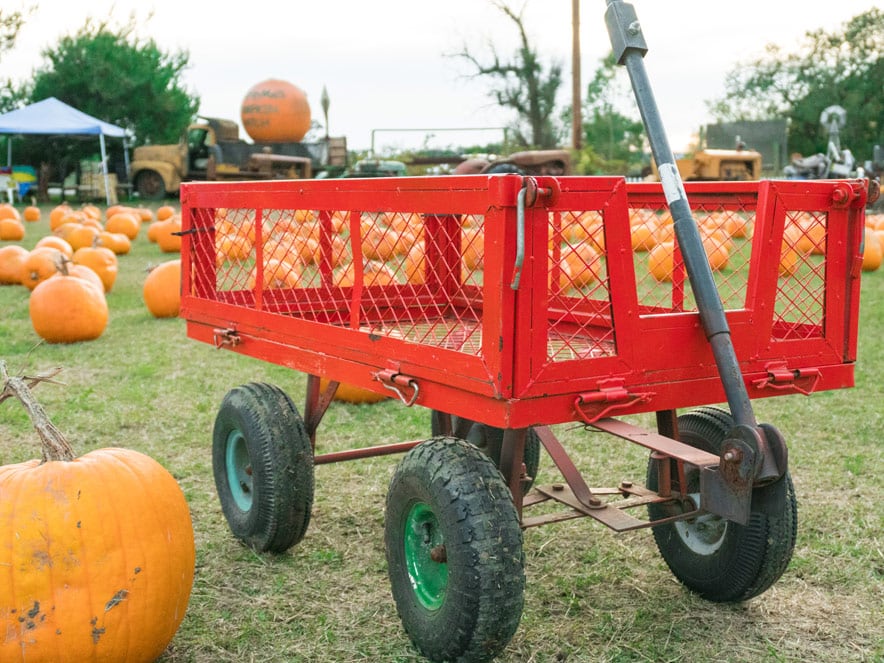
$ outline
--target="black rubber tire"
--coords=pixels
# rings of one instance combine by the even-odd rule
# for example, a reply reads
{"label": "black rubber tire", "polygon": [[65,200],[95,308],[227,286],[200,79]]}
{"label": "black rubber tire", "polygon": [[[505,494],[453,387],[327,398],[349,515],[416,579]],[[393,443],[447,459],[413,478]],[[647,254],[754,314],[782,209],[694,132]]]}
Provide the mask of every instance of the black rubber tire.
{"label": "black rubber tire", "polygon": [[[385,539],[389,578],[397,611],[414,646],[430,661],[482,662],[492,660],[507,645],[517,629],[523,609],[525,581],[521,529],[512,497],[500,473],[488,457],[466,441],[449,437],[438,437],[415,446],[401,461],[392,478],[386,500]],[[445,560],[431,560],[429,549],[444,546]]]}
{"label": "black rubber tire", "polygon": [[165,183],[162,177],[158,172],[151,170],[143,170],[136,176],[135,183],[135,190],[143,200],[161,200],[165,198],[167,194]]}
{"label": "black rubber tire", "polygon": [[223,513],[233,534],[258,552],[283,552],[303,539],[309,524],[314,494],[313,452],[301,415],[287,394],[276,386],[263,383],[250,383],[234,388],[225,395],[215,419],[213,435],[213,469],[216,486]]}
{"label": "black rubber tire", "polygon": [[[465,439],[489,456],[499,469],[500,463],[501,449],[504,433],[503,429],[471,421],[469,431]],[[533,428],[529,428],[526,436],[523,459],[527,475],[531,478],[526,483],[524,489],[525,494],[529,491],[533,484],[539,468],[542,444],[539,437]],[[431,433],[434,437],[443,435],[441,418],[445,415],[434,409],[431,413]],[[452,414],[451,418],[452,430],[457,429],[460,418]]]}
{"label": "black rubber tire", "polygon": [[[718,602],[736,602],[750,599],[764,592],[780,578],[791,560],[797,533],[797,502],[791,478],[787,471],[781,479],[753,490],[749,523],[744,526],[708,514],[688,521],[659,525],[652,528],[658,549],[674,575],[686,586],[707,600]],[[734,422],[728,411],[715,407],[703,407],[678,417],[679,437],[684,443],[717,454]],[[656,519],[680,513],[680,506],[653,504],[649,506],[649,518]],[[690,465],[686,470],[689,492],[699,492],[699,471]],[[651,459],[648,466],[647,487],[657,491],[657,461]]]}

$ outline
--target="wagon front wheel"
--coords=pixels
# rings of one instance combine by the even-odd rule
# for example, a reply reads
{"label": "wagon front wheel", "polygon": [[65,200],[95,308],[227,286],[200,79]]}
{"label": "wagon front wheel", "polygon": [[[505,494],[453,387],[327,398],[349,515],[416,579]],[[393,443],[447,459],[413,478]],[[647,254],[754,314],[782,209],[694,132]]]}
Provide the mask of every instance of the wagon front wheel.
{"label": "wagon front wheel", "polygon": [[221,507],[232,533],[259,552],[283,552],[301,540],[309,524],[314,492],[313,458],[311,445],[301,415],[287,394],[276,386],[262,383],[251,383],[234,388],[226,394],[217,413],[213,433],[213,472]]}
{"label": "wagon front wheel", "polygon": [[[726,602],[747,600],[762,593],[778,580],[788,565],[795,545],[797,526],[797,502],[789,471],[773,483],[752,490],[750,521],[744,526],[710,514],[705,514],[695,518],[658,525],[652,528],[659,551],[674,575],[686,586],[708,600]],[[703,407],[678,417],[679,437],[683,443],[720,455],[722,444],[735,423],[729,412],[716,407]],[[665,504],[649,504],[649,517],[654,520],[682,513],[681,505]],[[686,467],[687,491],[699,499],[699,472],[695,466]],[[657,461],[653,459],[648,464],[647,487],[656,491],[658,487]]]}
{"label": "wagon front wheel", "polygon": [[524,578],[521,530],[512,497],[501,475],[489,458],[464,440],[439,437],[425,442],[412,449],[401,461],[391,481],[386,502],[385,537],[388,571],[397,611],[412,642],[429,660],[475,662],[491,660],[507,645],[518,627],[523,606]]}

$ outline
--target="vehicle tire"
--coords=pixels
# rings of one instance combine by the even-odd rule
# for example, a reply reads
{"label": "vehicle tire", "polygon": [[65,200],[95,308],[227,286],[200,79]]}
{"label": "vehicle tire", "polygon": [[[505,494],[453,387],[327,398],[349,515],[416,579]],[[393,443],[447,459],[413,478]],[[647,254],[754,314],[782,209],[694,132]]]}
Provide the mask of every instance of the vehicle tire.
{"label": "vehicle tire", "polygon": [[[706,599],[717,602],[733,602],[747,600],[764,592],[782,575],[792,557],[797,531],[797,501],[789,472],[773,483],[753,489],[749,523],[744,526],[707,513],[692,519],[652,527],[657,546],[670,569],[683,584]],[[716,407],[703,407],[678,417],[679,436],[683,443],[717,454],[735,422],[728,412]],[[653,520],[684,512],[678,504],[650,504],[649,517]],[[699,471],[695,466],[685,466],[689,493],[699,495]],[[648,466],[647,487],[656,491],[658,487],[657,461],[651,459]]]}
{"label": "vehicle tire", "polygon": [[301,416],[288,395],[276,386],[262,383],[249,383],[232,389],[224,396],[215,420],[213,435],[213,469],[216,486],[223,513],[233,534],[259,552],[284,552],[303,538],[309,524],[314,492],[313,451]]}
{"label": "vehicle tire", "polygon": [[440,436],[415,446],[401,461],[392,478],[386,500],[385,529],[386,556],[393,597],[404,628],[417,649],[431,661],[479,662],[492,660],[506,646],[517,629],[523,608],[525,582],[521,527],[511,495],[501,475],[489,458],[464,440]]}
{"label": "vehicle tire", "polygon": [[[499,469],[504,430],[476,422],[472,422],[465,439],[489,456]],[[523,460],[529,480],[525,485],[524,492],[528,493],[536,478],[539,467],[542,443],[534,428],[529,428],[526,437]],[[435,437],[443,434],[441,420],[443,415],[440,411],[433,410],[431,414],[431,434]],[[461,418],[452,415],[452,430],[456,429]]]}
{"label": "vehicle tire", "polygon": [[161,200],[165,198],[167,194],[165,183],[162,177],[158,172],[151,170],[143,170],[135,177],[135,189],[141,198],[147,200]]}

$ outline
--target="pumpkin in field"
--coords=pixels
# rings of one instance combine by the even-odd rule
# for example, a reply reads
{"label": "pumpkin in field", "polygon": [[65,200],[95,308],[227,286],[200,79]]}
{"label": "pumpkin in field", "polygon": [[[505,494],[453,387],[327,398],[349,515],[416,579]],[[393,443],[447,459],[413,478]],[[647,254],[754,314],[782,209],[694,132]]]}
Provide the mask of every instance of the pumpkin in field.
{"label": "pumpkin in field", "polygon": [[149,229],[157,228],[154,234],[155,240],[161,251],[168,253],[180,253],[182,240],[181,236],[175,233],[180,233],[182,228],[180,216],[175,215],[164,220],[154,222]]}
{"label": "pumpkin in field", "polygon": [[54,207],[50,212],[50,228],[53,229],[61,225],[61,220],[73,211],[71,207],[66,203],[62,203]]}
{"label": "pumpkin in field", "polygon": [[39,283],[51,277],[58,271],[59,265],[65,255],[55,247],[40,247],[32,250],[21,264],[20,283],[26,286],[29,290],[33,290]]}
{"label": "pumpkin in field", "polygon": [[131,249],[131,240],[125,235],[121,233],[111,233],[107,231],[103,231],[99,233],[98,241],[98,245],[111,249],[117,255],[121,255],[128,254]]}
{"label": "pumpkin in field", "polygon": [[874,271],[880,268],[884,254],[882,245],[874,230],[867,228],[864,231],[864,247],[862,263],[862,271]]}
{"label": "pumpkin in field", "polygon": [[285,80],[269,79],[256,84],[247,91],[241,106],[241,120],[243,128],[255,142],[300,142],[311,126],[311,111],[306,95],[303,91]]}
{"label": "pumpkin in field", "polygon": [[31,293],[29,300],[29,312],[32,325],[36,333],[49,343],[72,343],[97,339],[105,330],[108,322],[109,314],[101,280],[88,268],[81,266],[88,274],[78,274],[61,263],[61,271],[37,284]]}
{"label": "pumpkin in field", "polygon": [[177,214],[176,210],[173,206],[169,205],[163,205],[157,209],[155,216],[157,221],[162,221],[167,219]]}
{"label": "pumpkin in field", "polygon": [[148,309],[153,316],[158,318],[175,317],[179,314],[181,298],[180,292],[181,270],[181,263],[180,258],[162,263],[150,271],[143,285],[143,298]]}
{"label": "pumpkin in field", "polygon": [[73,257],[74,250],[68,241],[56,235],[47,235],[38,240],[34,248],[45,247],[52,247],[60,250],[63,254],[69,258]]}
{"label": "pumpkin in field", "polygon": [[[156,660],[171,642],[185,614],[193,584],[195,553],[193,530],[187,502],[174,477],[152,457],[126,448],[101,448],[78,457],[28,389],[26,378],[8,377],[5,365],[0,361],[0,395],[19,397],[30,415],[42,442],[42,458],[0,466],[0,521],[12,544],[0,546],[0,655],[3,663],[41,661],[113,661],[117,663],[148,663]],[[49,379],[52,374],[32,379]]]}
{"label": "pumpkin in field", "polygon": [[25,234],[25,228],[23,224],[20,220],[13,218],[4,218],[0,220],[0,240],[7,241],[18,241],[24,238]]}
{"label": "pumpkin in field", "polygon": [[80,224],[74,224],[64,236],[66,241],[70,244],[74,251],[84,247],[92,246],[98,238],[101,231],[90,225]]}
{"label": "pumpkin in field", "polygon": [[33,206],[28,206],[24,208],[22,215],[25,221],[30,222],[38,222],[41,218],[41,211],[39,207]]}
{"label": "pumpkin in field", "polygon": [[116,255],[111,249],[101,246],[91,246],[78,249],[73,255],[73,262],[80,265],[87,267],[99,276],[103,285],[104,292],[110,292],[115,282],[118,272],[118,261]]}
{"label": "pumpkin in field", "polygon": [[671,282],[674,268],[674,242],[662,242],[653,247],[648,254],[648,270],[657,282]]}
{"label": "pumpkin in field", "polygon": [[[363,284],[366,286],[388,286],[396,283],[395,275],[393,271],[383,263],[369,260],[364,263],[363,268]],[[346,267],[338,272],[334,278],[334,285],[340,287],[350,287],[354,285],[355,281],[355,268],[353,263],[349,263]]]}
{"label": "pumpkin in field", "polygon": [[105,224],[105,228],[108,232],[117,233],[121,233],[127,236],[130,240],[134,240],[138,234],[142,223],[141,219],[136,212],[124,211],[116,214],[108,218]]}
{"label": "pumpkin in field", "polygon": [[[333,400],[350,403],[359,404],[370,404],[379,402],[390,398],[387,395],[375,392],[371,390],[347,383],[341,382],[338,386],[333,398]],[[325,378],[320,378],[320,392],[323,392],[328,386],[329,380]]]}
{"label": "pumpkin in field", "polygon": [[[288,261],[276,259],[266,259],[264,263],[262,278],[262,285],[263,289],[293,288],[298,286],[301,276],[301,270]],[[253,267],[248,276],[247,287],[251,289],[255,288],[257,279],[257,267]]]}
{"label": "pumpkin in field", "polygon": [[7,245],[0,248],[0,284],[21,284],[22,265],[29,252],[19,245]]}
{"label": "pumpkin in field", "polygon": [[20,214],[16,208],[9,203],[0,203],[0,220],[9,219],[18,221],[22,220]]}

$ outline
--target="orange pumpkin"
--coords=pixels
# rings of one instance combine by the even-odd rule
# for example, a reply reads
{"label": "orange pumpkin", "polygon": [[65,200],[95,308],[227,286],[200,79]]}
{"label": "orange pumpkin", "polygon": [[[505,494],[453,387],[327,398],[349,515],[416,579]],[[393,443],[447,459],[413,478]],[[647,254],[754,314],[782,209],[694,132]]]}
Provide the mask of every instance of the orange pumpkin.
{"label": "orange pumpkin", "polygon": [[177,214],[176,210],[173,206],[169,205],[163,205],[157,209],[155,216],[157,221],[162,221],[167,219]]}
{"label": "orange pumpkin", "polygon": [[23,217],[25,221],[30,222],[38,222],[41,218],[41,211],[39,207],[33,206],[27,206],[23,211]]}
{"label": "orange pumpkin", "polygon": [[110,292],[115,282],[118,272],[118,261],[116,255],[111,249],[101,246],[92,246],[78,249],[73,256],[73,263],[87,267],[99,276],[105,293]]}
{"label": "orange pumpkin", "polygon": [[133,212],[119,212],[106,220],[105,228],[108,232],[125,234],[131,240],[135,240],[139,232],[142,222],[140,217]]}
{"label": "orange pumpkin", "polygon": [[18,245],[7,245],[0,248],[0,284],[21,284],[22,265],[29,253],[26,249]]}
{"label": "orange pumpkin", "polygon": [[648,254],[648,268],[650,273],[657,282],[671,282],[674,266],[674,242],[662,242],[653,247]]}
{"label": "orange pumpkin", "polygon": [[18,241],[23,239],[25,235],[25,228],[22,222],[16,219],[10,218],[0,219],[0,240],[9,241]]}
{"label": "orange pumpkin", "polygon": [[20,282],[30,290],[34,290],[38,284],[56,274],[64,256],[62,252],[52,247],[41,247],[33,249],[24,260],[21,267]]}
{"label": "orange pumpkin", "polygon": [[[262,281],[264,289],[293,288],[299,285],[301,274],[299,269],[291,263],[283,260],[274,259],[264,260]],[[249,274],[247,286],[250,289],[255,288],[257,277],[257,268],[253,267]]]}
{"label": "orange pumpkin", "polygon": [[246,94],[241,107],[241,119],[244,129],[255,142],[300,142],[311,126],[311,115],[310,108],[305,92],[285,80],[269,79],[252,86]]}
{"label": "orange pumpkin", "polygon": [[181,263],[180,258],[162,263],[150,271],[143,285],[143,298],[148,309],[153,316],[159,318],[176,317],[180,309],[181,295],[180,291],[181,273]]}
{"label": "orange pumpkin", "polygon": [[176,215],[168,218],[162,221],[157,221],[152,224],[151,228],[156,227],[157,229],[154,234],[156,242],[163,253],[180,253],[181,249],[182,239],[180,235],[174,233],[181,233],[181,221],[180,217]]}
{"label": "orange pumpkin", "polygon": [[59,224],[60,226],[62,218],[63,218],[72,212],[72,208],[66,203],[62,203],[53,208],[50,213],[50,228],[54,230]]}
{"label": "orange pumpkin", "polygon": [[6,378],[6,367],[0,366],[4,378],[0,390],[18,396],[33,419],[43,442],[43,460],[35,459],[0,467],[0,519],[17,544],[0,546],[0,565],[5,578],[0,584],[0,633],[0,661],[110,661],[134,663],[157,660],[172,640],[186,612],[193,583],[195,555],[194,537],[188,504],[174,477],[152,458],[135,450],[103,447],[76,458],[65,437],[52,425],[29,391],[24,378]]}
{"label": "orange pumpkin", "polygon": [[69,229],[64,238],[75,251],[81,248],[91,246],[94,244],[99,236],[100,231],[93,226],[81,224],[77,224]]}
{"label": "orange pumpkin", "polygon": [[29,309],[32,326],[38,335],[49,343],[71,343],[96,339],[103,333],[107,325],[109,316],[107,304],[100,279],[94,282],[68,272],[64,270],[37,284],[32,291],[29,301]]}
{"label": "orange pumpkin", "polygon": [[[380,402],[391,397],[377,392],[344,382],[340,382],[332,400],[357,404],[370,404]],[[328,386],[329,380],[325,378],[320,378],[320,392],[323,392]]]}
{"label": "orange pumpkin", "polygon": [[0,203],[0,220],[7,219],[19,221],[21,220],[20,214],[16,208],[9,203]]}
{"label": "orange pumpkin", "polygon": [[882,246],[874,230],[867,227],[864,231],[864,247],[862,263],[862,271],[875,271],[880,267],[884,258],[884,252],[882,252]]}
{"label": "orange pumpkin", "polygon": [[38,240],[34,248],[45,247],[51,247],[60,250],[63,254],[69,258],[73,257],[74,250],[68,241],[56,235],[47,235]]}
{"label": "orange pumpkin", "polygon": [[111,249],[117,255],[121,255],[128,254],[131,249],[131,240],[125,235],[121,233],[111,233],[103,230],[99,235],[98,241],[98,245]]}

